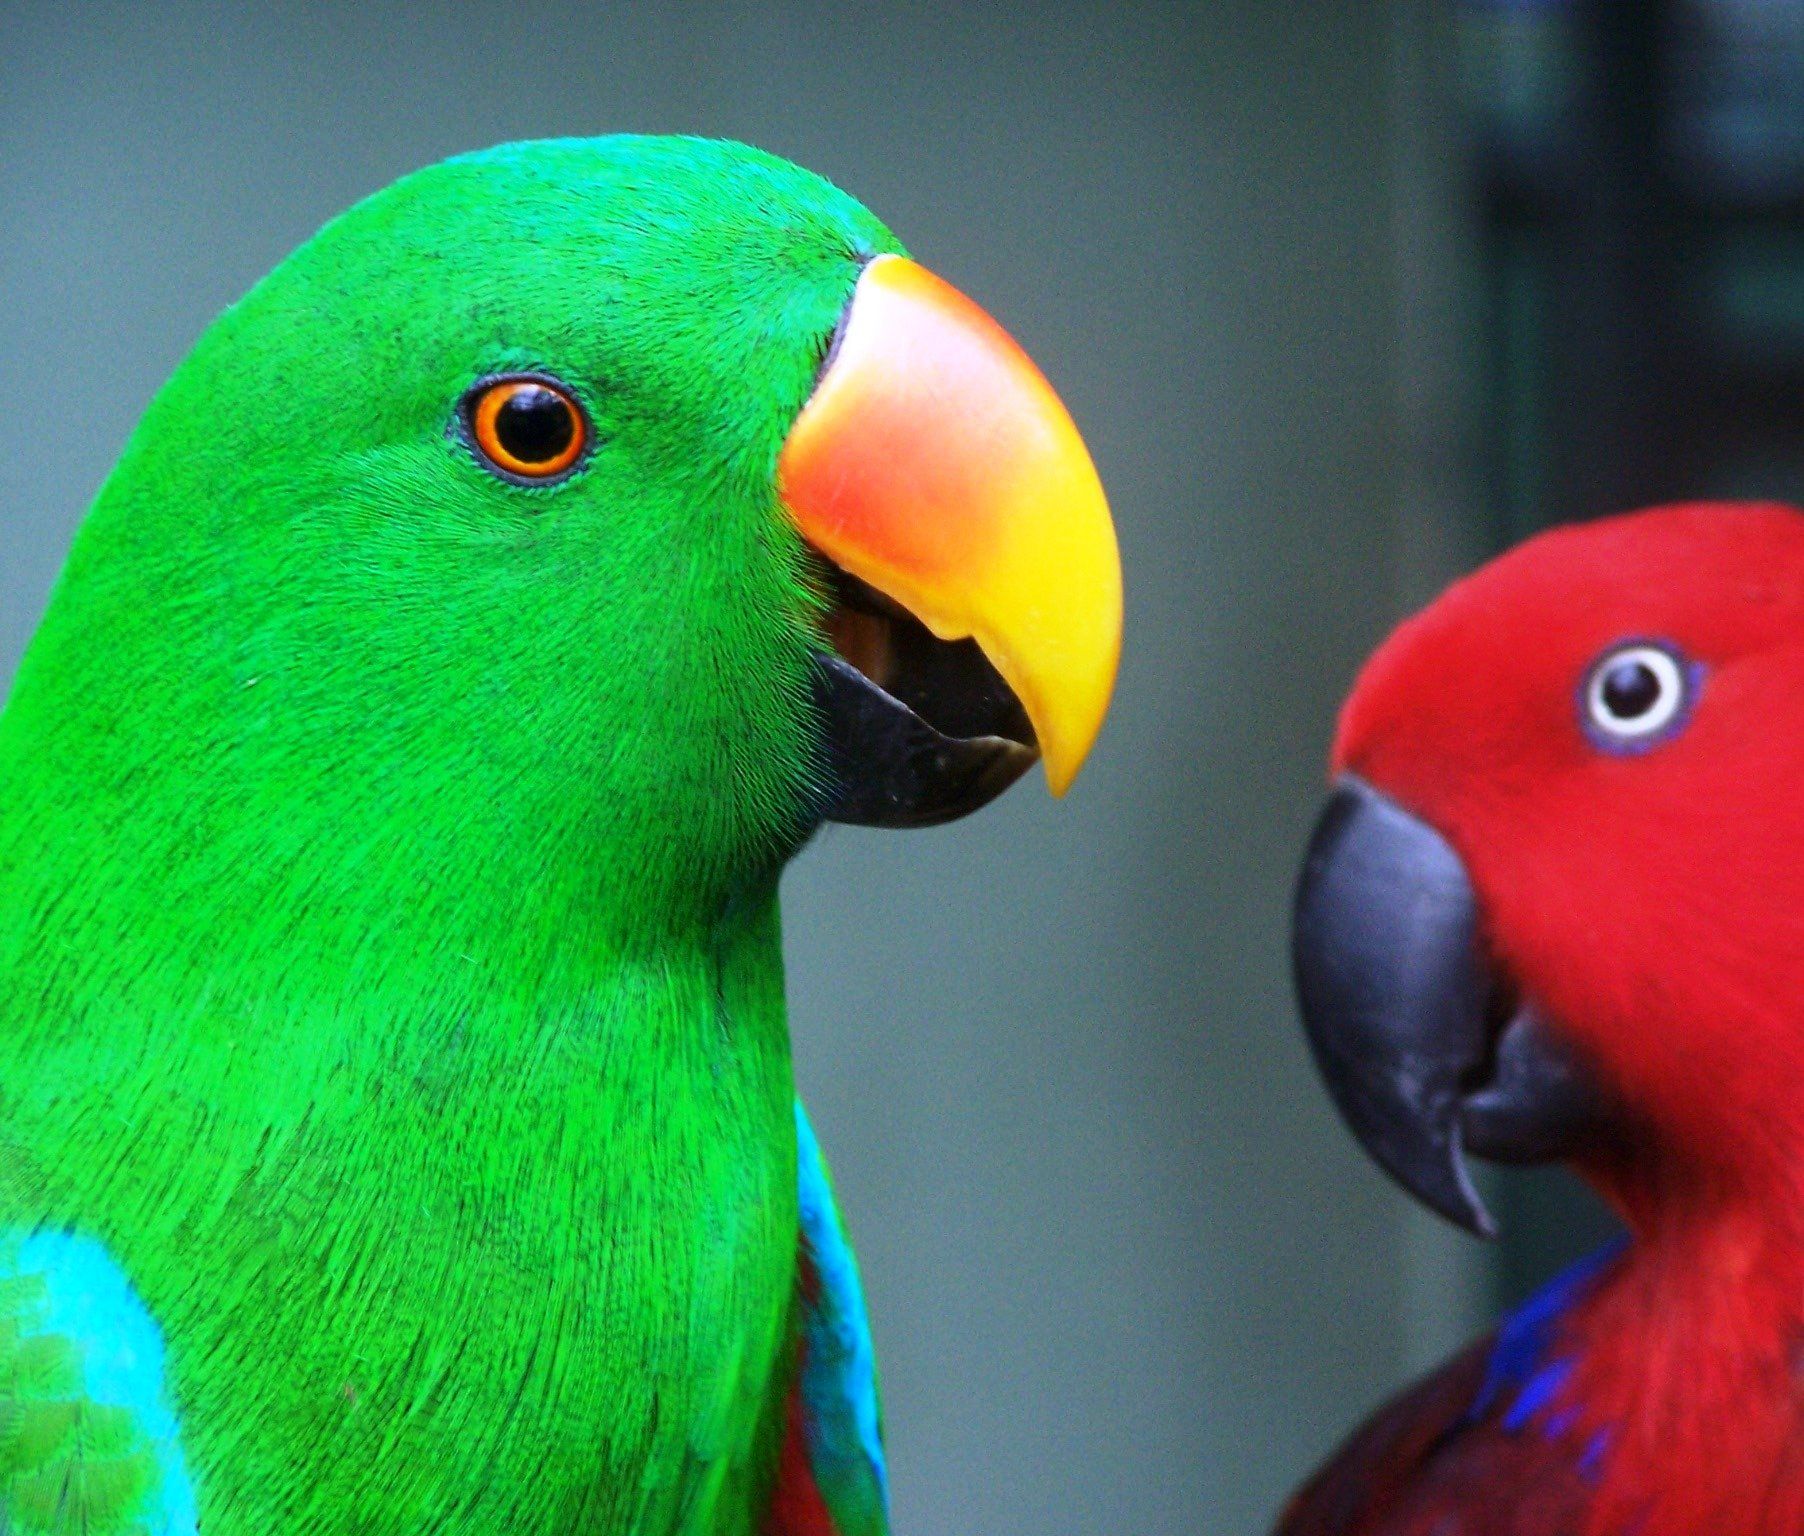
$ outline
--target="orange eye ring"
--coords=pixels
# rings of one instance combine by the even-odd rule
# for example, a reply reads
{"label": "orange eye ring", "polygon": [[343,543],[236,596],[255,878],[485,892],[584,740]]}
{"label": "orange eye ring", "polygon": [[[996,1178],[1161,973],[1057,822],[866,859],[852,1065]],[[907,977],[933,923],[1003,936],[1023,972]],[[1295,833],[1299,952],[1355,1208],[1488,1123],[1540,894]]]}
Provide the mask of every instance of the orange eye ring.
{"label": "orange eye ring", "polygon": [[467,437],[478,458],[497,475],[516,484],[542,485],[566,475],[576,467],[589,446],[590,431],[585,413],[569,389],[554,379],[536,373],[487,378],[478,382],[466,395],[463,412]]}

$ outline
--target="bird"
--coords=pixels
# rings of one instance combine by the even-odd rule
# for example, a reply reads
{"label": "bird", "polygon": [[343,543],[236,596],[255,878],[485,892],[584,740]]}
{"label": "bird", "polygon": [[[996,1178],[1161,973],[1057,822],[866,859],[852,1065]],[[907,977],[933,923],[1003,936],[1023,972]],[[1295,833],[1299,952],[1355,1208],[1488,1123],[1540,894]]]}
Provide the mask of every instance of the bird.
{"label": "bird", "polygon": [[1298,883],[1293,948],[1301,1009],[1316,1059],[1343,1116],[1377,1162],[1433,1210],[1478,1233],[1494,1231],[1467,1161],[1566,1162],[1620,1214],[1626,1235],[1555,1279],[1478,1342],[1379,1411],[1295,1496],[1277,1522],[1282,1536],[1788,1536],[1804,1529],[1804,1401],[1798,1386],[1798,1340],[1804,1336],[1804,1244],[1797,1193],[1804,1170],[1804,887],[1804,804],[1804,513],[1772,503],[1682,503],[1551,530],[1504,554],[1406,621],[1367,662],[1342,711],[1331,758],[1332,786]]}
{"label": "bird", "polygon": [[1096,466],[1054,390],[1004,330],[831,183],[777,157],[722,140],[624,135],[510,143],[415,171],[333,219],[214,321],[150,403],[85,517],[0,715],[0,1526],[13,1533],[676,1533],[873,1536],[888,1529],[886,1468],[864,1296],[818,1143],[795,1096],[780,951],[779,874],[824,823],[929,826],[977,810],[1039,762],[1062,795],[1100,731],[1120,651],[1122,575]]}

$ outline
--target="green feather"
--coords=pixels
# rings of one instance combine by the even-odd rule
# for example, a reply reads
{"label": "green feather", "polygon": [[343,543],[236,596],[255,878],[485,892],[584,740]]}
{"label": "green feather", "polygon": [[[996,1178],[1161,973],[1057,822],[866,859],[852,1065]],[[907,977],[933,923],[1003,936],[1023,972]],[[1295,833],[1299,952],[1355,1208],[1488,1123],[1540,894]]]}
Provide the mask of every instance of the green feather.
{"label": "green feather", "polygon": [[[73,1228],[106,1244],[164,1332],[170,1393],[207,1532],[752,1532],[780,1433],[796,1245],[796,1156],[775,887],[805,832],[815,750],[805,682],[818,600],[774,488],[776,458],[866,256],[897,244],[859,205],[803,170],[732,144],[631,138],[511,145],[418,172],[333,222],[216,322],[151,405],[80,534],[0,726],[0,1223]],[[0,1509],[16,1529],[129,1530],[141,1463],[119,1414],[59,1404],[69,1362],[8,1334]],[[510,486],[480,467],[454,427],[459,396],[482,375],[525,367],[554,373],[581,397],[599,441],[584,469],[553,489]]]}

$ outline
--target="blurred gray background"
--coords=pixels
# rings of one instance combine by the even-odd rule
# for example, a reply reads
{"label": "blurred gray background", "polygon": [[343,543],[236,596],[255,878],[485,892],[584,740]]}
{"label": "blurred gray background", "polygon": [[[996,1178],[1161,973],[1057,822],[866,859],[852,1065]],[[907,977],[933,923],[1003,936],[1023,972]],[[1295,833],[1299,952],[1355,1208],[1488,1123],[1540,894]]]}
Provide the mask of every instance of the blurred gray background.
{"label": "blurred gray background", "polygon": [[933,833],[824,835],[787,878],[787,924],[798,1067],[861,1248],[884,1369],[899,1533],[1259,1532],[1286,1491],[1383,1392],[1451,1347],[1598,1228],[1598,1215],[1549,1175],[1493,1188],[1513,1237],[1486,1251],[1418,1216],[1361,1159],[1315,1083],[1291,1009],[1286,962],[1287,887],[1317,802],[1334,709],[1360,658],[1402,611],[1491,549],[1545,521],[1697,490],[1802,488],[1804,313],[1804,21],[1779,0],[1266,3],[974,6],[449,4],[383,13],[363,4],[0,4],[0,682],[31,632],[72,530],[147,399],[213,315],[328,216],[422,162],[508,138],[639,129],[742,137],[823,171],[869,203],[928,264],[977,298],[1023,341],[1072,406],[1112,494],[1128,578],[1128,641],[1112,724],[1070,801],[1055,806],[1033,781],[975,820]]}

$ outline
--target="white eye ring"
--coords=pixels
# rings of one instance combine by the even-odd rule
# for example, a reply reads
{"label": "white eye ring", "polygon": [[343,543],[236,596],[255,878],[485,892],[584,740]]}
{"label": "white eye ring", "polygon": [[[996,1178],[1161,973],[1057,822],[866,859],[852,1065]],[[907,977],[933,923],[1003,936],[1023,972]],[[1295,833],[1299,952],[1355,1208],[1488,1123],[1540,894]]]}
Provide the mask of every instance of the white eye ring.
{"label": "white eye ring", "polygon": [[1689,701],[1689,667],[1665,646],[1641,642],[1616,647],[1600,656],[1589,672],[1582,696],[1588,728],[1607,745],[1650,746],[1681,721]]}

